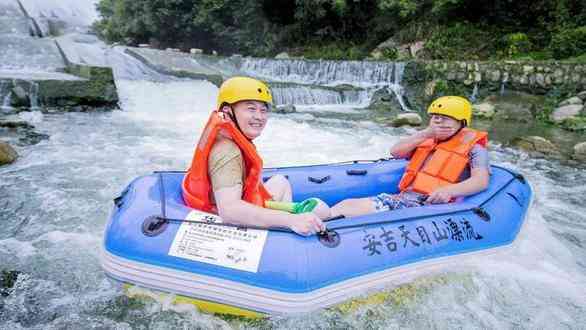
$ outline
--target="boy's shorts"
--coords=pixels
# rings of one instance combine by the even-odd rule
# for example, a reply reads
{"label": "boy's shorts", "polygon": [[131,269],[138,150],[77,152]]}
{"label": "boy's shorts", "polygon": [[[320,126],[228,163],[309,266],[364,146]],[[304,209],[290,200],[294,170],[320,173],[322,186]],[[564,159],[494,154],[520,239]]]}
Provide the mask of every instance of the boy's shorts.
{"label": "boy's shorts", "polygon": [[398,194],[392,194],[382,193],[378,195],[371,198],[375,205],[375,212],[380,212],[384,211],[401,209],[405,208],[416,207],[423,205],[425,200],[428,196],[414,192],[403,192]]}

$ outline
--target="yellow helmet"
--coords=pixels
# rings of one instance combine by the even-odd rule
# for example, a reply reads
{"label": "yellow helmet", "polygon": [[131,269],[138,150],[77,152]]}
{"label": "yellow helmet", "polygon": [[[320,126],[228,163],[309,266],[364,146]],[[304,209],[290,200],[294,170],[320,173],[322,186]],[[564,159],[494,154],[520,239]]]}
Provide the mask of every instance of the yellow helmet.
{"label": "yellow helmet", "polygon": [[431,103],[427,110],[428,114],[438,114],[448,116],[457,120],[465,120],[465,125],[469,126],[471,124],[472,110],[472,106],[470,102],[465,98],[457,96],[445,96],[437,99]]}
{"label": "yellow helmet", "polygon": [[272,104],[272,96],[267,86],[262,81],[247,77],[234,77],[222,82],[224,83],[220,86],[217,104],[217,110],[225,103],[231,104],[245,100],[252,100],[264,102],[270,105]]}

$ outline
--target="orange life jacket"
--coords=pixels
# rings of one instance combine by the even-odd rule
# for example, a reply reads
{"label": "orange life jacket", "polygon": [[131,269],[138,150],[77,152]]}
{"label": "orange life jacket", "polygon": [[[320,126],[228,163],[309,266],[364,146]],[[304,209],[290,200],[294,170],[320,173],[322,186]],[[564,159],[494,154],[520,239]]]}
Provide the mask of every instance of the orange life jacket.
{"label": "orange life jacket", "polygon": [[[477,144],[486,147],[488,140],[487,133],[467,128],[463,128],[454,136],[447,141],[438,144],[434,139],[428,139],[418,145],[406,168],[405,172],[399,184],[400,191],[411,190],[420,193],[428,195],[436,189],[440,187],[459,182],[459,179],[469,162],[469,154],[472,148]],[[427,158],[433,151],[433,156],[426,162]]]}
{"label": "orange life jacket", "polygon": [[210,152],[215,142],[220,130],[231,137],[241,150],[244,160],[246,171],[245,180],[243,186],[243,194],[242,199],[252,204],[264,207],[264,202],[272,197],[261,183],[261,176],[263,165],[262,159],[257,153],[254,145],[240,132],[232,122],[224,117],[224,114],[217,111],[213,111],[204,129],[194,153],[191,165],[184,178],[182,184],[183,198],[187,206],[204,211],[217,213],[217,209],[210,199],[212,189],[208,172],[208,161]]}

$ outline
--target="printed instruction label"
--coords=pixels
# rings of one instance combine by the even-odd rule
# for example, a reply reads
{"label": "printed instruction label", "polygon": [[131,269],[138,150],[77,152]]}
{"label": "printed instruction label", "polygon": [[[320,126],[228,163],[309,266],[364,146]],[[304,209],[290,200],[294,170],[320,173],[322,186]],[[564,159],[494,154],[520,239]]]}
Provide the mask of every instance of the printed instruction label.
{"label": "printed instruction label", "polygon": [[192,260],[256,273],[268,234],[268,230],[261,230],[215,225],[213,223],[222,223],[222,219],[218,216],[209,213],[193,210],[185,218],[188,222],[182,223],[169,250],[169,255]]}

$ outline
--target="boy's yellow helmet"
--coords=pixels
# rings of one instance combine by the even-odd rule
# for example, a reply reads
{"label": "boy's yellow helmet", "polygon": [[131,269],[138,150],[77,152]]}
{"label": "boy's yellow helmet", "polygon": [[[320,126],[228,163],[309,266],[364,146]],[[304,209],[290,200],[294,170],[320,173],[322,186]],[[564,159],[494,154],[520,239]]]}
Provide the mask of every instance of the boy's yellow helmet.
{"label": "boy's yellow helmet", "polygon": [[465,98],[457,96],[445,96],[437,99],[431,103],[427,110],[428,114],[436,114],[445,115],[460,121],[465,120],[467,126],[471,125],[472,110],[472,106],[470,102]]}
{"label": "boy's yellow helmet", "polygon": [[272,96],[267,86],[262,81],[247,77],[234,77],[222,82],[224,83],[220,86],[217,104],[217,110],[225,103],[231,104],[245,100],[252,100],[264,102],[270,105],[272,104]]}

